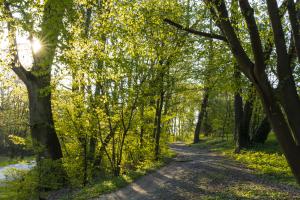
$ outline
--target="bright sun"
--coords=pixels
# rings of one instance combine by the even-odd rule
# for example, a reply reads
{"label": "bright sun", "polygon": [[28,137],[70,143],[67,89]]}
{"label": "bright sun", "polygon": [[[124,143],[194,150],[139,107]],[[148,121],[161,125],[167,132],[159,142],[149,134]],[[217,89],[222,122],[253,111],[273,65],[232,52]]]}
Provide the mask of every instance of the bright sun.
{"label": "bright sun", "polygon": [[42,45],[39,39],[35,38],[33,38],[31,43],[32,47],[33,53],[37,53],[41,50],[42,46]]}

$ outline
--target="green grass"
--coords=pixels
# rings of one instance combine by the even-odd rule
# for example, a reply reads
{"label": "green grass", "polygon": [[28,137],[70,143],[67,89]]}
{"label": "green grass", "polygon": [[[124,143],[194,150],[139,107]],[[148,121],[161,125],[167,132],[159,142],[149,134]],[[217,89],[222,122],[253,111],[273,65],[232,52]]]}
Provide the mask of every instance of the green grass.
{"label": "green grass", "polygon": [[201,148],[209,148],[214,151],[218,152],[235,160],[243,164],[247,167],[254,170],[256,174],[275,181],[294,186],[299,187],[296,182],[295,178],[294,178],[286,160],[277,142],[274,134],[270,134],[265,144],[255,145],[246,149],[242,149],[239,154],[234,153],[234,144],[232,140],[227,141],[219,138],[210,138],[212,137],[205,138],[198,144],[192,145]]}
{"label": "green grass", "polygon": [[103,178],[97,182],[91,184],[81,189],[76,190],[71,193],[61,197],[61,200],[73,199],[76,200],[84,200],[93,198],[98,197],[102,194],[111,192],[118,189],[123,187],[132,182],[139,177],[145,174],[146,173],[140,172],[136,172],[132,171],[132,172],[122,175],[118,177],[107,177]]}

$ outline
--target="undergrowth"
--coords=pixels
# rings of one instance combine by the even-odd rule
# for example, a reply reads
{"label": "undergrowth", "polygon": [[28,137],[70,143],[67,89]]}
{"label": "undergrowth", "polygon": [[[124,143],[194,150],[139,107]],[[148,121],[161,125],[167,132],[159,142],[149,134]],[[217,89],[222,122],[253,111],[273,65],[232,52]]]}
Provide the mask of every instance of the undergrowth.
{"label": "undergrowth", "polygon": [[172,151],[168,151],[161,160],[157,161],[150,161],[144,162],[139,165],[136,170],[129,170],[123,174],[118,177],[110,176],[104,176],[99,180],[95,181],[92,183],[81,189],[74,189],[73,192],[70,192],[59,199],[64,200],[70,200],[68,199],[77,200],[84,200],[93,198],[98,197],[102,194],[109,193],[114,191],[127,185],[140,177],[152,172],[161,167],[167,164],[176,154]]}

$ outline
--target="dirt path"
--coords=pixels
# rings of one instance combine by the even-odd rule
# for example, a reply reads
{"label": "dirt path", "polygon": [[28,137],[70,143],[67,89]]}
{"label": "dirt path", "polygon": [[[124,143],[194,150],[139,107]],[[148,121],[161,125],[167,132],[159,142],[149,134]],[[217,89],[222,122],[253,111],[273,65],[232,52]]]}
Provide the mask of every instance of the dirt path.
{"label": "dirt path", "polygon": [[179,154],[173,162],[153,173],[145,176],[139,179],[135,182],[113,193],[103,195],[97,200],[148,200],[152,199],[161,200],[165,199],[170,200],[175,200],[212,199],[250,199],[300,199],[300,191],[295,188],[271,182],[253,175],[252,171],[229,159],[207,150],[193,147],[188,147],[181,143],[177,143],[170,146]]}

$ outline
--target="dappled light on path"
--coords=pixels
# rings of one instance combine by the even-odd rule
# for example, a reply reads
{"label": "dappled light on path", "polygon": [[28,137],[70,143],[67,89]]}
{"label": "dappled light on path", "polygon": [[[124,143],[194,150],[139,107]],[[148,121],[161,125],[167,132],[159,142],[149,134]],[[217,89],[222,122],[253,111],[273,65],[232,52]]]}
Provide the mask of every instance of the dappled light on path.
{"label": "dappled light on path", "polygon": [[300,191],[293,187],[271,182],[255,175],[253,175],[253,171],[242,166],[236,162],[227,159],[217,154],[204,149],[189,147],[181,143],[171,144],[171,148],[179,154],[170,164],[155,172],[139,179],[135,182],[113,193],[104,195],[96,199],[106,200],[128,199],[132,200],[169,199],[179,200],[190,199],[300,199]]}

